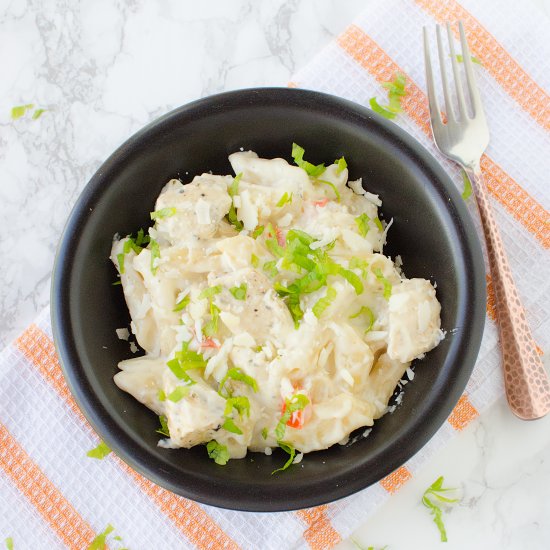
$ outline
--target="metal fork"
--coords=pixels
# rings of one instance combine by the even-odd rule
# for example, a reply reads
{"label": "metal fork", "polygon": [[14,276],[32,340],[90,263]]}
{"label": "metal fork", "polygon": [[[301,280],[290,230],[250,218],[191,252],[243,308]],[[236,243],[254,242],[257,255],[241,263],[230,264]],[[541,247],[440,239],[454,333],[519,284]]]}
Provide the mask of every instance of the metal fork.
{"label": "metal fork", "polygon": [[522,419],[528,420],[540,418],[550,411],[550,381],[536,348],[511,272],[500,234],[495,221],[486,186],[483,180],[480,165],[481,157],[489,142],[489,132],[476,82],[469,49],[462,22],[459,22],[460,39],[467,86],[474,116],[469,115],[464,92],[463,82],[456,55],[450,24],[446,25],[457,99],[458,114],[453,108],[445,66],[446,62],[440,25],[436,27],[437,45],[446,114],[446,121],[443,120],[435,91],[427,30],[424,26],[424,47],[427,85],[431,124],[436,146],[444,155],[461,165],[472,184],[484,232],[495,298],[502,351],[505,389],[509,405],[514,414]]}

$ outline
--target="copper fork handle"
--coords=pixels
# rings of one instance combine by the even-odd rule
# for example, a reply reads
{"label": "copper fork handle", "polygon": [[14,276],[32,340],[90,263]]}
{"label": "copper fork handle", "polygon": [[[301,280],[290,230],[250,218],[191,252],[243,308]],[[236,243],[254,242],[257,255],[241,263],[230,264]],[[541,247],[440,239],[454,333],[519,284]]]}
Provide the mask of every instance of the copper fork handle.
{"label": "copper fork handle", "polygon": [[526,320],[525,312],[512,276],[508,260],[489,200],[487,189],[479,168],[465,168],[474,190],[485,237],[494,292],[502,352],[505,389],[508,402],[514,414],[522,419],[529,420],[540,418],[550,411],[550,381],[539,354],[529,326]]}

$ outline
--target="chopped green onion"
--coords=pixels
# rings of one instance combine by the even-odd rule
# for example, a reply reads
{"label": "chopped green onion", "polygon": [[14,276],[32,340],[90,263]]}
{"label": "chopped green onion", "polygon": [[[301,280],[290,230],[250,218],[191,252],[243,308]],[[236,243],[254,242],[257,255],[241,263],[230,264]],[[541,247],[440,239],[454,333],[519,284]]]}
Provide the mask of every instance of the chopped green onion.
{"label": "chopped green onion", "polygon": [[136,246],[141,247],[144,245],[148,244],[150,241],[150,236],[145,234],[143,229],[139,229],[136,236],[135,243]]}
{"label": "chopped green onion", "polygon": [[243,433],[241,429],[235,424],[232,418],[228,417],[227,417],[221,427],[227,431],[240,435],[244,434]]}
{"label": "chopped green onion", "polygon": [[309,176],[313,177],[317,177],[321,175],[326,169],[324,164],[314,165],[311,163],[303,160],[303,158],[305,151],[303,148],[295,143],[293,143],[292,148],[292,157],[295,163],[306,172]]}
{"label": "chopped green onion", "polygon": [[11,537],[7,537],[5,540],[5,542],[7,550],[13,550],[14,548],[13,542],[13,538]]}
{"label": "chopped green onion", "polygon": [[384,231],[384,227],[383,227],[382,223],[378,217],[377,217],[373,219],[373,221],[379,230],[382,232]]}
{"label": "chopped green onion", "polygon": [[227,398],[225,407],[224,412],[224,416],[229,416],[234,408],[236,409],[241,419],[245,412],[248,418],[250,415],[250,402],[247,396],[238,396],[236,397],[231,397]]}
{"label": "chopped green onion", "polygon": [[273,260],[271,261],[265,262],[262,269],[269,275],[274,278],[278,273],[278,271],[276,267],[277,261],[278,260]]}
{"label": "chopped green onion", "polygon": [[101,442],[93,449],[87,452],[86,456],[97,459],[102,459],[110,454],[111,450],[103,441],[99,441]]}
{"label": "chopped green onion", "polygon": [[38,109],[37,109],[33,112],[32,119],[35,120],[39,118],[45,111],[46,113],[46,109],[40,108]]}
{"label": "chopped green onion", "polygon": [[181,399],[187,396],[190,390],[188,386],[177,386],[166,398],[175,403],[179,402]]}
{"label": "chopped green onion", "polygon": [[355,257],[352,257],[349,261],[348,265],[349,269],[357,269],[361,270],[362,277],[365,278],[367,273],[368,263],[366,260]]}
{"label": "chopped green onion", "polygon": [[275,206],[279,207],[283,207],[287,203],[291,204],[292,202],[293,197],[293,193],[288,194],[288,192],[285,192]]}
{"label": "chopped green onion", "polygon": [[279,258],[283,257],[285,252],[283,247],[281,247],[278,243],[276,238],[268,238],[270,239],[266,239],[265,244],[269,251],[275,256]]}
{"label": "chopped green onion", "polygon": [[156,432],[167,437],[171,437],[170,436],[167,419],[165,415],[160,415],[159,417],[159,421],[161,426],[160,428],[156,430]]}
{"label": "chopped green onion", "polygon": [[369,324],[368,325],[365,331],[365,333],[369,332],[372,328],[375,320],[374,315],[372,311],[369,307],[365,306],[362,306],[359,311],[355,314],[348,318],[352,319],[356,318],[363,314],[367,316]]}
{"label": "chopped green onion", "polygon": [[209,457],[214,460],[216,464],[221,465],[225,465],[229,461],[230,457],[228,450],[226,446],[219,443],[215,440],[211,440],[206,446]]}
{"label": "chopped green onion", "polygon": [[210,312],[211,318],[205,325],[203,329],[204,334],[208,337],[212,337],[213,335],[217,334],[218,330],[218,324],[219,314],[221,310],[214,304],[212,300],[210,302]]}
{"label": "chopped green onion", "polygon": [[396,113],[388,110],[379,105],[377,99],[374,97],[369,100],[369,103],[372,110],[377,113],[388,119],[393,119],[396,117]]}
{"label": "chopped green onion", "polygon": [[247,292],[247,285],[246,283],[242,283],[239,287],[233,287],[229,289],[230,293],[232,294],[235,299],[243,301],[246,300]]}
{"label": "chopped green onion", "polygon": [[289,458],[282,467],[277,469],[273,471],[271,475],[277,473],[277,472],[286,470],[292,464],[295,457],[296,452],[294,447],[288,443],[283,442],[278,440],[279,447],[284,451],[289,454]]}
{"label": "chopped green onion", "polygon": [[[479,58],[476,57],[472,55],[471,54],[470,58],[472,62],[478,64],[478,65],[482,65],[482,63]],[[457,61],[461,63],[465,62],[462,54],[457,54],[456,57]]]}
{"label": "chopped green onion", "polygon": [[121,280],[118,280],[114,282],[113,281],[112,286],[122,285],[120,284],[122,284]]}
{"label": "chopped green onion", "polygon": [[237,231],[242,231],[244,227],[243,223],[238,219],[235,205],[233,199],[234,196],[238,194],[239,183],[242,177],[242,173],[239,173],[233,180],[231,184],[228,189],[228,195],[232,198],[232,202],[228,213],[226,217],[229,223],[234,226]]}
{"label": "chopped green onion", "polygon": [[376,277],[383,285],[384,290],[383,291],[383,295],[386,300],[389,300],[390,297],[392,292],[392,285],[384,276],[380,268],[375,268],[374,273]]}
{"label": "chopped green onion", "polygon": [[317,179],[316,182],[321,183],[330,187],[331,187],[336,196],[337,202],[341,202],[341,196],[338,190],[335,185],[331,182],[325,180]]}
{"label": "chopped green onion", "polygon": [[251,264],[254,268],[258,268],[260,262],[259,257],[252,253],[251,256]]}
{"label": "chopped green onion", "polygon": [[246,374],[239,368],[234,367],[230,368],[220,382],[218,392],[221,396],[226,397],[231,395],[228,391],[224,396],[224,388],[225,384],[229,379],[242,382],[246,384],[252,388],[254,392],[258,392],[258,385],[256,380],[252,377]]}
{"label": "chopped green onion", "polygon": [[264,427],[261,432],[262,437],[265,441],[267,439],[268,435],[268,429],[265,427]]}
{"label": "chopped green onion", "polygon": [[176,208],[172,207],[167,207],[162,209],[151,212],[150,215],[151,220],[163,219],[169,217],[170,217],[176,214]]}
{"label": "chopped green onion", "polygon": [[187,370],[204,369],[207,363],[202,354],[188,349],[189,342],[183,342],[182,346],[182,350],[175,353],[175,357],[166,363],[169,368],[178,379],[186,381],[190,386],[196,383],[187,373]]}
{"label": "chopped green onion", "polygon": [[25,115],[26,111],[31,109],[34,108],[34,104],[25,104],[27,105],[22,105],[13,107],[11,110],[11,118],[15,120],[16,119],[20,118]]}
{"label": "chopped green onion", "polygon": [[440,533],[440,538],[441,542],[447,542],[447,536],[444,524],[442,518],[442,511],[440,507],[432,498],[444,503],[451,504],[457,502],[459,499],[451,499],[446,497],[441,494],[450,491],[454,491],[457,489],[451,488],[443,488],[444,479],[442,475],[425,491],[422,498],[422,502],[430,511],[433,516],[433,520],[437,527]]}
{"label": "chopped green onion", "polygon": [[462,195],[462,199],[466,200],[471,196],[472,192],[472,186],[469,178],[464,170],[462,170],[462,176],[464,187]]}
{"label": "chopped green onion", "polygon": [[352,285],[357,295],[360,295],[364,290],[363,284],[358,276],[352,271],[344,268],[340,266],[338,273]]}
{"label": "chopped green onion", "polygon": [[182,299],[176,303],[174,309],[171,311],[175,312],[178,312],[183,310],[190,302],[190,296],[189,294],[185,296]]}
{"label": "chopped green onion", "polygon": [[212,287],[208,287],[201,292],[198,297],[198,299],[201,299],[210,298],[217,294],[221,293],[222,289],[221,285],[217,285]]}
{"label": "chopped green onion", "polygon": [[110,524],[108,524],[104,531],[95,537],[87,548],[87,550],[104,550],[106,543],[107,536],[113,531],[114,531],[114,527]]}
{"label": "chopped green onion", "polygon": [[312,309],[313,314],[318,318],[322,315],[325,310],[332,304],[337,295],[337,291],[332,287],[328,287],[325,296],[319,299],[314,305]]}
{"label": "chopped green onion", "polygon": [[119,266],[119,270],[120,274],[124,274],[125,272],[125,268],[124,263],[125,257],[124,253],[118,253],[117,255],[117,259]]}
{"label": "chopped green onion", "polygon": [[254,230],[251,235],[252,238],[256,239],[263,233],[265,228],[263,225],[258,225]]}
{"label": "chopped green onion", "polygon": [[368,223],[370,220],[369,216],[365,213],[364,213],[359,216],[355,218],[355,223],[357,224],[359,232],[362,237],[366,237],[370,228]]}
{"label": "chopped green onion", "polygon": [[158,399],[160,402],[164,402],[166,399],[166,395],[163,389],[161,388],[159,388],[157,394]]}
{"label": "chopped green onion", "polygon": [[155,260],[159,258],[160,258],[160,251],[159,244],[153,239],[150,240],[151,260],[151,272],[155,275],[158,268],[159,267],[155,265]]}
{"label": "chopped green onion", "polygon": [[285,410],[280,419],[275,429],[275,434],[278,440],[282,440],[284,436],[287,422],[289,421],[293,413],[304,409],[310,402],[308,398],[304,394],[297,393],[290,397],[285,399]]}
{"label": "chopped green onion", "polygon": [[235,197],[233,196],[238,195],[238,190],[239,184],[243,174],[241,172],[234,177],[231,184],[228,189],[228,193],[231,197]]}
{"label": "chopped green onion", "polygon": [[334,162],[337,164],[337,168],[336,170],[337,174],[340,174],[343,170],[347,168],[347,163],[344,157],[342,156],[341,158]]}

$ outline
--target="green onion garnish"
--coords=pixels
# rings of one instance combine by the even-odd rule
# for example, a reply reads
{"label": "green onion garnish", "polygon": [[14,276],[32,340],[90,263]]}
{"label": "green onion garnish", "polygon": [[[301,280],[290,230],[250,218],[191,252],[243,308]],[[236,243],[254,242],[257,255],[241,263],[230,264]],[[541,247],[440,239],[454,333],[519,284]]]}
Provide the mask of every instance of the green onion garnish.
{"label": "green onion garnish", "polygon": [[156,430],[156,432],[167,437],[171,437],[170,436],[167,419],[165,415],[160,415],[159,417],[159,421],[161,426],[160,428]]}
{"label": "green onion garnish", "polygon": [[254,268],[258,268],[260,262],[259,257],[252,253],[251,256],[251,264]]}
{"label": "green onion garnish", "polygon": [[325,180],[317,179],[316,182],[321,183],[330,187],[331,187],[336,197],[338,203],[341,201],[341,196],[338,190],[335,185],[331,182]]}
{"label": "green onion garnish", "polygon": [[349,317],[351,319],[357,318],[362,315],[366,316],[368,320],[368,325],[365,331],[365,333],[369,332],[372,328],[375,320],[374,315],[372,311],[369,307],[365,306],[362,306],[359,311],[355,314]]}
{"label": "green onion garnish", "polygon": [[277,469],[273,471],[271,475],[277,472],[286,470],[292,464],[295,457],[296,452],[294,447],[288,443],[283,442],[278,440],[279,447],[284,451],[289,454],[289,458],[282,467]]}
{"label": "green onion garnish", "polygon": [[261,432],[262,437],[265,441],[267,439],[268,435],[268,429],[265,427],[264,427]]}
{"label": "green onion garnish", "polygon": [[285,410],[280,419],[275,429],[275,434],[278,440],[283,440],[287,422],[289,421],[293,413],[304,409],[310,402],[308,398],[304,394],[297,393],[290,397],[285,399]]}
{"label": "green onion garnish", "polygon": [[208,442],[206,446],[209,457],[214,460],[216,464],[221,465],[225,465],[229,461],[230,457],[228,450],[226,446],[219,443],[215,440],[211,440],[213,441]]}
{"label": "green onion garnish", "polygon": [[377,99],[374,97],[369,100],[369,103],[372,110],[377,113],[388,119],[393,119],[396,117],[396,113],[389,110],[379,105]]}
{"label": "green onion garnish", "polygon": [[190,390],[188,386],[177,386],[166,398],[175,403],[179,402],[181,399],[187,396]]}
{"label": "green onion garnish", "polygon": [[459,499],[451,499],[443,496],[443,493],[457,490],[453,488],[443,488],[444,479],[442,475],[425,491],[422,498],[422,502],[430,511],[433,516],[433,520],[437,527],[440,533],[440,538],[441,542],[447,542],[447,536],[444,524],[442,518],[442,510],[438,504],[433,499],[435,499],[443,503],[451,504],[457,502]]}
{"label": "green onion garnish", "polygon": [[235,408],[238,412],[240,419],[246,413],[247,417],[251,416],[250,415],[250,403],[248,397],[244,396],[238,396],[234,397],[228,397],[226,401],[226,405],[224,411],[224,416],[228,416],[232,413],[232,409]]}
{"label": "green onion garnish", "polygon": [[396,114],[402,111],[401,100],[407,93],[405,90],[406,78],[403,74],[397,73],[393,81],[382,83],[382,86],[388,90],[389,102],[387,106],[381,106],[374,97],[369,100],[370,105],[373,110],[386,118],[391,119],[395,118]]}
{"label": "green onion garnish", "polygon": [[27,105],[22,105],[13,107],[11,110],[11,118],[14,120],[20,118],[26,114],[27,110],[29,110],[34,108],[34,104],[25,104]]}
{"label": "green onion garnish", "polygon": [[117,259],[119,267],[119,270],[120,274],[124,274],[125,272],[125,264],[124,266],[125,254],[123,253],[118,253],[117,255]]}
{"label": "green onion garnish", "polygon": [[258,385],[256,380],[252,377],[244,373],[239,367],[230,368],[220,382],[219,387],[218,393],[223,397],[227,397],[231,395],[230,392],[224,392],[224,388],[225,384],[229,379],[242,382],[246,384],[252,388],[254,392],[258,392]]}
{"label": "green onion garnish", "polygon": [[328,287],[325,296],[319,299],[314,305],[312,309],[313,314],[318,318],[322,315],[325,310],[332,304],[337,295],[337,291],[332,287]]}
{"label": "green onion garnish", "polygon": [[392,285],[384,276],[380,268],[375,268],[374,273],[376,277],[383,285],[384,290],[383,291],[383,295],[386,300],[389,300],[390,297],[392,292]]}
{"label": "green onion garnish", "polygon": [[283,207],[287,203],[291,204],[292,202],[293,197],[293,193],[288,194],[288,192],[285,192],[281,197],[275,206],[279,207]]}
{"label": "green onion garnish", "polygon": [[226,217],[229,223],[234,226],[237,231],[242,231],[244,227],[243,223],[238,219],[237,215],[236,208],[233,201],[233,197],[238,194],[239,183],[242,177],[242,173],[239,173],[233,180],[231,184],[228,189],[228,193],[232,200],[231,206],[229,211]]}
{"label": "green onion garnish", "polygon": [[190,302],[190,295],[187,295],[184,297],[176,303],[174,309],[171,311],[175,312],[178,312],[183,310]]}
{"label": "green onion garnish", "polygon": [[341,158],[334,162],[337,164],[337,168],[336,170],[337,174],[340,174],[343,170],[347,168],[347,163],[344,157],[342,156]]}
{"label": "green onion garnish", "polygon": [[166,399],[166,395],[163,389],[159,388],[157,394],[158,399],[160,402],[164,402]]}
{"label": "green onion garnish", "polygon": [[373,221],[379,230],[382,232],[384,231],[384,227],[383,227],[382,223],[378,217],[377,217],[373,219]]}
{"label": "green onion garnish", "polygon": [[[478,64],[478,65],[482,65],[482,63],[479,58],[476,57],[472,55],[471,54],[470,58],[472,62]],[[465,62],[462,54],[457,54],[456,57],[457,61],[461,63]]]}
{"label": "green onion garnish", "polygon": [[246,300],[247,292],[247,287],[246,283],[242,283],[241,285],[237,287],[233,287],[229,289],[230,293],[232,294],[235,299],[243,301]]}
{"label": "green onion garnish", "polygon": [[303,160],[303,158],[305,151],[303,148],[295,143],[293,143],[292,148],[292,157],[295,163],[306,172],[309,176],[313,177],[317,177],[321,175],[326,169],[324,164],[314,165],[311,163]]}
{"label": "green onion garnish", "polygon": [[5,542],[7,550],[13,550],[14,548],[13,542],[13,538],[11,537],[7,537],[5,540]]}
{"label": "green onion garnish", "polygon": [[465,201],[466,200],[471,196],[472,192],[472,188],[471,183],[469,178],[464,170],[462,170],[462,176],[464,188],[463,189],[462,197]]}
{"label": "green onion garnish", "polygon": [[205,325],[203,329],[204,334],[208,337],[212,337],[213,335],[217,334],[218,330],[218,324],[219,314],[221,310],[214,304],[212,300],[210,302],[210,312],[211,318]]}
{"label": "green onion garnish", "polygon": [[228,417],[226,417],[224,422],[221,427],[227,431],[240,435],[244,434],[243,433],[241,429],[236,425],[232,418]]}
{"label": "green onion garnish", "polygon": [[159,266],[155,265],[155,260],[159,258],[160,258],[160,251],[159,244],[154,239],[150,239],[151,262],[151,272],[155,275],[158,268],[158,267]]}
{"label": "green onion garnish", "polygon": [[151,220],[163,219],[169,217],[170,217],[176,214],[176,208],[172,207],[167,207],[162,209],[151,212],[150,215]]}
{"label": "green onion garnish", "polygon": [[265,262],[263,266],[263,270],[269,275],[274,278],[278,273],[278,271],[276,267],[277,261],[278,260],[274,260],[266,262]]}
{"label": "green onion garnish", "polygon": [[352,257],[349,261],[348,265],[349,269],[357,269],[361,270],[362,277],[365,278],[367,273],[368,263],[366,260],[356,257]]}
{"label": "green onion garnish", "polygon": [[87,550],[104,550],[106,543],[107,536],[113,531],[114,531],[114,527],[110,524],[108,524],[104,531],[99,534],[95,537],[87,548]]}
{"label": "green onion garnish", "polygon": [[258,225],[254,230],[251,235],[252,238],[256,239],[263,233],[265,228],[263,225]]}
{"label": "green onion garnish", "polygon": [[40,108],[38,109],[37,109],[33,112],[32,119],[35,120],[39,118],[45,111],[46,113],[46,109]]}
{"label": "green onion garnish", "polygon": [[103,441],[99,441],[101,442],[93,449],[87,452],[86,456],[97,459],[102,459],[110,454],[111,450]]}
{"label": "green onion garnish", "polygon": [[369,223],[370,219],[369,216],[365,213],[364,213],[359,216],[355,218],[355,223],[356,223],[358,227],[359,233],[362,237],[366,237],[369,231],[370,227],[368,221]]}
{"label": "green onion garnish", "polygon": [[217,285],[212,287],[208,287],[201,292],[198,297],[198,299],[201,299],[210,298],[217,294],[221,293],[222,289],[221,285]]}

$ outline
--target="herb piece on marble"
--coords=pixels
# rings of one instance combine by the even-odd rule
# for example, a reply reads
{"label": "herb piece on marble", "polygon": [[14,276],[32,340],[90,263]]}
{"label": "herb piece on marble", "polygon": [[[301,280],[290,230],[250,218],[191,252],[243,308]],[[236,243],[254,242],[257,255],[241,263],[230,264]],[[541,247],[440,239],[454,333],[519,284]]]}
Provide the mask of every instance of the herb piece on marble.
{"label": "herb piece on marble", "polygon": [[43,113],[47,111],[48,110],[40,108],[38,109],[37,109],[33,112],[32,119],[35,120],[39,118]]}
{"label": "herb piece on marble", "polygon": [[447,536],[444,524],[442,518],[443,511],[440,505],[451,504],[458,502],[458,498],[452,499],[443,495],[446,493],[456,491],[456,488],[443,488],[444,479],[442,475],[432,483],[424,493],[422,497],[422,503],[429,509],[435,523],[440,533],[440,540],[443,542],[447,542]]}
{"label": "herb piece on marble", "polygon": [[18,119],[24,116],[28,110],[32,109],[34,108],[34,104],[24,104],[26,105],[21,105],[12,107],[11,112],[11,118],[14,120]]}

